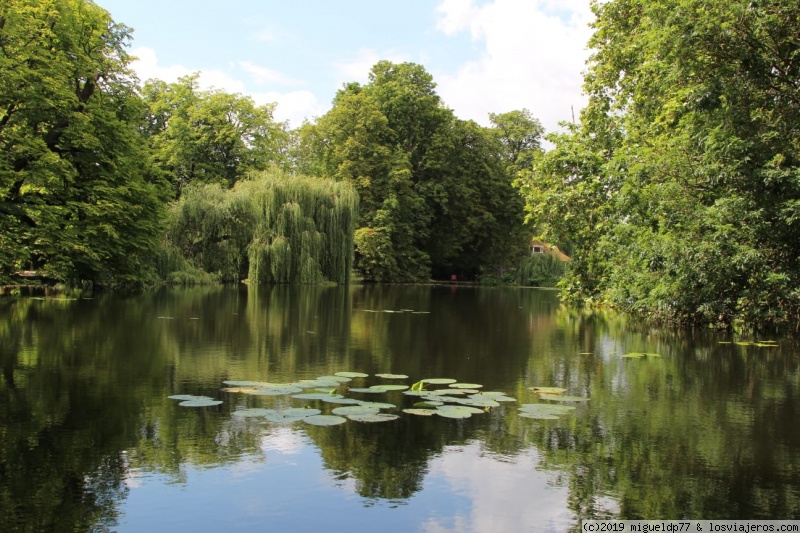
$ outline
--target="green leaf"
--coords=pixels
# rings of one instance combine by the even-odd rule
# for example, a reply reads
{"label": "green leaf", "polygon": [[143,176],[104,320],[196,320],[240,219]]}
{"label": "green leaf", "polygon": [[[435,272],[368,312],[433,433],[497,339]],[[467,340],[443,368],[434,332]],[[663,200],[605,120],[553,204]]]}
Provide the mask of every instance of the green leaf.
{"label": "green leaf", "polygon": [[311,425],[324,426],[328,426],[337,425],[345,423],[347,419],[343,417],[334,415],[314,415],[301,419],[305,422]]}

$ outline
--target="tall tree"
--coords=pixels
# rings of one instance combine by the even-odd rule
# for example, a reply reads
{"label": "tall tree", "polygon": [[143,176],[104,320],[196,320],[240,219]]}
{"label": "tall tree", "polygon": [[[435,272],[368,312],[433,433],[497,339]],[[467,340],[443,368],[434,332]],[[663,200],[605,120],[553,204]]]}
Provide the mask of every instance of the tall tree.
{"label": "tall tree", "polygon": [[230,187],[249,172],[266,169],[272,164],[283,163],[288,137],[281,124],[273,120],[274,104],[258,106],[250,97],[215,90],[203,91],[199,89],[197,73],[181,78],[178,82],[169,84],[159,80],[149,80],[142,89],[143,96],[149,107],[145,130],[150,137],[154,148],[156,162],[179,194],[182,188],[191,183],[217,183]]}
{"label": "tall tree", "polygon": [[[590,45],[596,50],[585,83],[591,101],[582,115],[583,124],[571,134],[553,140],[561,147],[539,161],[533,188],[532,215],[552,229],[564,224],[558,218],[579,221],[575,232],[586,236],[580,256],[595,267],[576,271],[571,281],[574,287],[624,307],[685,321],[728,325],[737,320],[800,325],[800,262],[800,167],[800,129],[800,70],[800,9],[794,1],[774,0],[758,3],[743,0],[713,4],[696,0],[617,0],[593,5],[598,18]],[[549,201],[564,203],[565,198],[587,199],[600,226],[592,228],[583,204],[540,217]]]}
{"label": "tall tree", "polygon": [[315,124],[301,127],[297,150],[304,170],[315,175],[324,175],[351,182],[361,197],[359,225],[355,237],[357,270],[367,279],[382,281],[410,281],[458,273],[475,278],[484,268],[508,264],[508,257],[517,252],[522,221],[522,202],[511,184],[513,177],[506,169],[503,160],[509,150],[495,132],[472,123],[458,120],[436,94],[433,79],[420,64],[380,61],[372,68],[367,85],[349,83],[338,93],[332,109]]}
{"label": "tall tree", "polygon": [[0,206],[0,273],[5,274],[21,268],[39,269],[56,278],[114,282],[139,282],[146,271],[156,236],[161,208],[160,187],[147,176],[150,163],[145,141],[138,128],[143,106],[136,94],[136,81],[128,69],[129,57],[125,49],[131,30],[113,21],[107,12],[87,0],[7,0],[0,5]]}

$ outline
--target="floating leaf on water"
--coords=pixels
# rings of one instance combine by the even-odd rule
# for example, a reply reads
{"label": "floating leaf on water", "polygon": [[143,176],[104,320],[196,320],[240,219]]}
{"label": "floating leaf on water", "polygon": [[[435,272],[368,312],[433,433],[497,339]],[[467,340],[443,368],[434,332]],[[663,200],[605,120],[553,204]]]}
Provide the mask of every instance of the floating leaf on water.
{"label": "floating leaf on water", "polygon": [[232,414],[233,416],[245,418],[254,417],[264,417],[268,415],[276,413],[275,409],[255,408],[248,408],[235,411]]}
{"label": "floating leaf on water", "polygon": [[315,391],[323,393],[326,393],[330,394],[338,390],[338,387],[319,387],[314,389]]}
{"label": "floating leaf on water", "polygon": [[375,313],[380,312],[375,310],[369,309],[363,309],[362,311],[366,312]]}
{"label": "floating leaf on water", "polygon": [[473,396],[478,398],[483,397],[487,397],[495,401],[500,402],[517,402],[516,398],[515,398],[501,394],[488,396],[484,394],[480,394]]}
{"label": "floating leaf on water", "polygon": [[480,384],[470,383],[451,383],[448,387],[459,389],[479,389],[483,387],[484,386]]}
{"label": "floating leaf on water", "polygon": [[594,353],[592,352],[579,352],[579,355],[591,355]]}
{"label": "floating leaf on water", "polygon": [[452,405],[445,405],[437,408],[436,413],[437,415],[448,418],[468,418],[473,414],[483,413],[483,410],[468,406],[458,405],[456,406]]}
{"label": "floating leaf on water", "polygon": [[211,399],[212,398],[198,398],[180,402],[179,405],[185,407],[203,407],[219,405],[223,403],[223,401]]}
{"label": "floating leaf on water", "polygon": [[755,343],[754,346],[759,347],[766,347],[775,348],[779,346],[777,344],[769,343],[765,343],[757,342],[759,343]]}
{"label": "floating leaf on water", "polygon": [[332,397],[337,397],[342,398],[342,395],[332,395],[325,393],[302,393],[298,394],[295,394],[291,397],[296,399],[313,400],[321,400]]}
{"label": "floating leaf on water", "polygon": [[451,389],[448,388],[444,389],[425,391],[428,395],[439,396],[439,395],[443,396],[447,395],[448,396],[463,396],[467,394],[467,393],[460,389]]}
{"label": "floating leaf on water", "polygon": [[229,393],[251,393],[259,389],[256,387],[226,387],[221,389],[221,391]]}
{"label": "floating leaf on water", "polygon": [[286,416],[296,416],[303,417],[317,415],[323,411],[313,408],[286,408],[277,412]]}
{"label": "floating leaf on water", "polygon": [[732,344],[732,342],[728,341],[719,341],[718,344]]}
{"label": "floating leaf on water", "polygon": [[332,412],[335,415],[345,416],[350,415],[377,414],[380,410],[377,408],[364,406],[362,405],[347,405],[349,406],[338,407],[333,409]]}
{"label": "floating leaf on water", "polygon": [[473,397],[457,399],[457,403],[464,405],[478,407],[497,407],[501,404],[495,400],[490,398]]}
{"label": "floating leaf on water", "polygon": [[427,378],[421,380],[422,383],[435,384],[447,384],[456,383],[457,380],[449,378]]}
{"label": "floating leaf on water", "polygon": [[284,385],[286,386],[279,386],[258,388],[251,390],[243,390],[242,392],[252,395],[267,396],[271,396],[284,395],[302,392],[303,388]]}
{"label": "floating leaf on water", "polygon": [[415,311],[411,313],[414,314],[430,314],[430,312],[428,311]]}
{"label": "floating leaf on water", "polygon": [[338,375],[331,375],[327,376],[320,376],[315,379],[325,382],[347,382],[351,381],[351,378]]}
{"label": "floating leaf on water", "polygon": [[405,413],[422,416],[431,416],[438,413],[436,410],[421,408],[410,408],[408,409],[403,409],[404,414]]}
{"label": "floating leaf on water", "polygon": [[453,389],[449,390],[450,394],[454,393],[458,393],[466,395],[477,395],[480,391],[477,389]]}
{"label": "floating leaf on water", "polygon": [[323,426],[330,426],[344,423],[348,420],[344,417],[333,415],[314,415],[301,419],[305,422],[312,425]]}
{"label": "floating leaf on water", "polygon": [[185,401],[201,398],[208,398],[204,396],[189,395],[185,394],[181,394],[177,395],[172,395],[167,397],[170,399]]}
{"label": "floating leaf on water", "polygon": [[292,423],[304,420],[306,416],[299,414],[287,413],[279,411],[271,414],[267,414],[264,418],[271,422],[278,423]]}
{"label": "floating leaf on water", "polygon": [[373,394],[377,394],[386,392],[387,391],[377,389],[369,388],[351,388],[350,387],[349,392],[364,393]]}
{"label": "floating leaf on water", "polygon": [[567,389],[558,387],[534,386],[529,389],[535,392],[543,394],[561,394],[567,391]]}
{"label": "floating leaf on water", "polygon": [[222,383],[234,387],[266,387],[279,386],[282,384],[271,383],[267,382],[253,381],[244,381],[230,380],[226,380]]}
{"label": "floating leaf on water", "polygon": [[738,341],[734,343],[737,345],[744,346],[748,346],[754,344],[748,341]]}
{"label": "floating leaf on water", "polygon": [[430,400],[428,401],[417,402],[413,404],[413,408],[428,409],[433,408],[444,405],[444,402],[436,400]]}
{"label": "floating leaf on water", "polygon": [[326,395],[326,397],[320,399],[326,403],[359,405],[361,402],[355,399],[342,397],[339,395]]}
{"label": "floating leaf on water", "polygon": [[373,390],[384,391],[382,392],[391,391],[399,391],[408,389],[408,385],[394,385],[388,384],[390,385],[374,385],[368,388]]}
{"label": "floating leaf on water", "polygon": [[354,421],[371,423],[391,421],[399,418],[398,415],[382,413],[376,413],[372,414],[353,414],[346,416],[350,419]]}
{"label": "floating leaf on water", "polygon": [[355,372],[337,372],[336,371],[335,376],[339,377],[352,378],[357,378],[368,377],[369,375],[365,373]]}
{"label": "floating leaf on water", "polygon": [[381,402],[359,401],[359,405],[366,407],[381,409],[392,409],[396,408],[396,404]]}
{"label": "floating leaf on water", "polygon": [[659,358],[662,356],[656,353],[636,352],[630,352],[632,353],[627,353],[620,356],[620,357],[625,358]]}
{"label": "floating leaf on water", "polygon": [[[429,396],[431,392],[432,391],[422,390],[410,390],[403,392],[404,395],[415,396]],[[352,390],[354,389],[349,389]]]}
{"label": "floating leaf on water", "polygon": [[590,399],[587,397],[574,396],[564,395],[541,394],[539,396],[541,399],[554,401],[567,402],[584,402]]}
{"label": "floating leaf on water", "polygon": [[386,379],[407,379],[408,377],[407,375],[401,374],[382,373],[380,374],[375,374],[376,377],[378,377]]}
{"label": "floating leaf on water", "polygon": [[439,401],[447,403],[457,403],[464,398],[459,397],[455,396],[437,395],[432,395],[430,396],[423,396],[422,399],[424,401]]}

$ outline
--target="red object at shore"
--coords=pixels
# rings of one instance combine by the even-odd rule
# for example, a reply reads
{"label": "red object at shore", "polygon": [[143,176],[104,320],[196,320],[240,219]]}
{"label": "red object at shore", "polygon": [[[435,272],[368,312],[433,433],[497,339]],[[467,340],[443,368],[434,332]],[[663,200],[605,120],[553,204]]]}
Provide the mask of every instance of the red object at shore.
{"label": "red object at shore", "polygon": [[451,277],[451,281],[455,282],[456,280],[457,282],[457,276],[456,274],[452,274]]}

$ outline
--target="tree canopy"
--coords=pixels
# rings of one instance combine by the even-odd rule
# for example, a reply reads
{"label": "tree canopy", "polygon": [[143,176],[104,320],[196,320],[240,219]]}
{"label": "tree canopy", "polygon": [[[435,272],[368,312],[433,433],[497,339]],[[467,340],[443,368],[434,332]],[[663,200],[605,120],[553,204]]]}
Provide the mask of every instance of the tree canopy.
{"label": "tree canopy", "polygon": [[581,251],[564,286],[569,295],[603,299],[621,307],[684,322],[729,325],[737,321],[800,325],[800,224],[799,114],[800,7],[794,2],[775,0],[767,2],[738,1],[711,4],[697,0],[618,0],[595,3],[595,33],[589,45],[595,50],[584,84],[590,100],[580,119],[567,133],[550,137],[556,147],[536,160],[534,176],[524,182],[531,217],[552,240],[567,234]]}
{"label": "tree canopy", "polygon": [[0,209],[0,276],[21,269],[38,269],[55,278],[131,282],[141,279],[149,267],[148,259],[156,242],[161,204],[161,185],[150,177],[151,164],[145,140],[138,128],[142,107],[136,93],[136,81],[128,69],[130,59],[125,49],[131,30],[113,21],[107,12],[92,3],[80,0],[7,0],[0,7]]}
{"label": "tree canopy", "polygon": [[298,164],[303,171],[353,183],[361,198],[360,216],[355,238],[357,271],[366,279],[381,281],[409,281],[454,275],[472,280],[484,271],[511,266],[522,252],[527,236],[523,227],[523,202],[512,184],[519,159],[537,150],[542,128],[527,110],[493,117],[508,128],[484,128],[470,121],[459,120],[440,100],[431,75],[419,64],[381,61],[372,67],[367,85],[347,84],[336,96],[332,109],[315,123],[301,127],[295,149]]}

